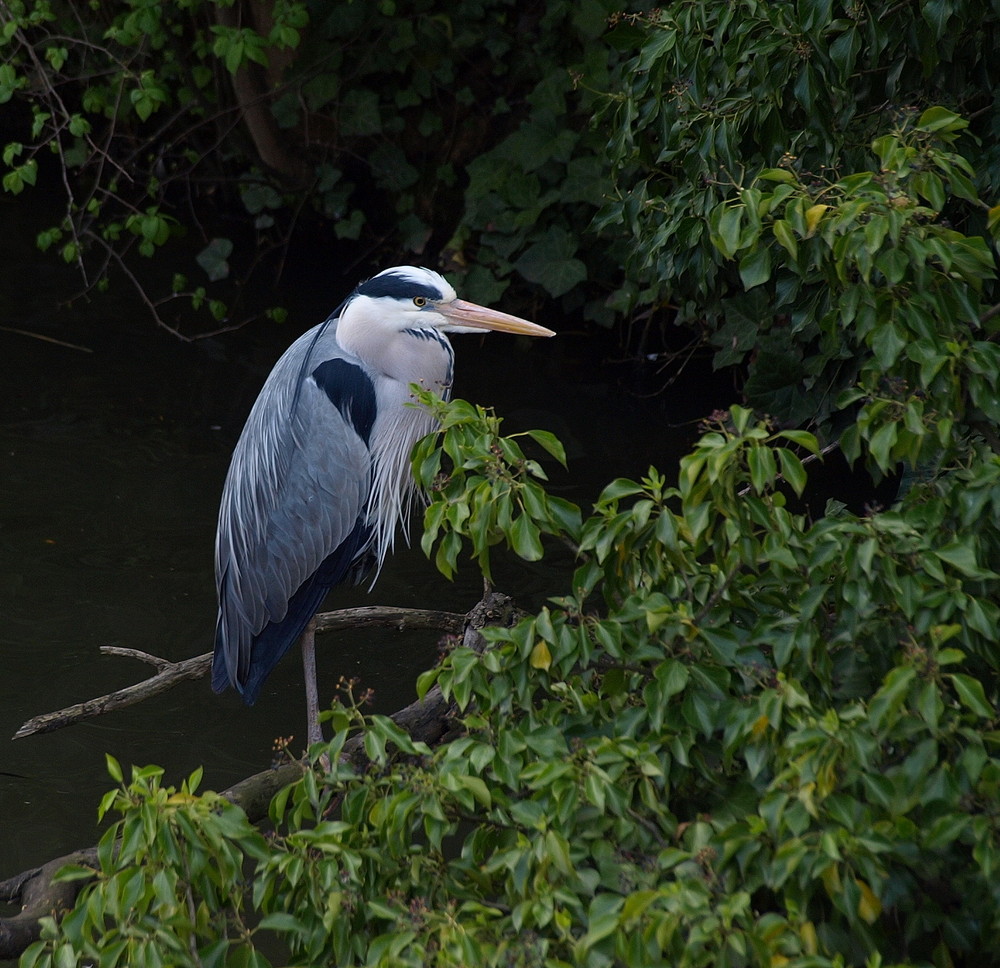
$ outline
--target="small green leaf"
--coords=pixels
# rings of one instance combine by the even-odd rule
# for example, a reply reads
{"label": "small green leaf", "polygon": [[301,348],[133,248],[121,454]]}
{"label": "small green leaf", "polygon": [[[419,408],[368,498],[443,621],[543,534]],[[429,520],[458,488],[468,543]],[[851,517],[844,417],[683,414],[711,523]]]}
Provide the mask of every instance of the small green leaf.
{"label": "small green leaf", "polygon": [[970,578],[988,578],[997,577],[994,573],[983,568],[978,564],[972,536],[967,535],[933,552],[937,557]]}
{"label": "small green leaf", "polygon": [[872,728],[877,731],[883,728],[888,729],[892,727],[894,717],[902,705],[912,685],[916,679],[916,671],[912,665],[893,667],[886,676],[882,685],[869,704],[869,718]]}
{"label": "small green leaf", "polygon": [[263,917],[258,925],[261,929],[293,934],[305,934],[308,926],[299,918],[287,912],[273,912]]}
{"label": "small green leaf", "polygon": [[960,673],[948,673],[946,678],[951,680],[962,704],[974,714],[987,719],[993,719],[997,712],[986,697],[982,683],[971,676]]}
{"label": "small green leaf", "polygon": [[871,346],[880,367],[884,370],[889,370],[896,361],[907,344],[907,340],[900,327],[891,321],[878,327],[874,332],[871,339]]}
{"label": "small green leaf", "polygon": [[748,454],[748,463],[750,472],[751,482],[756,493],[761,494],[773,484],[777,474],[777,467],[773,452],[770,448],[763,446],[761,447],[752,447]]}
{"label": "small green leaf", "polygon": [[[940,106],[936,106],[923,111],[917,123],[917,128],[929,132],[950,132],[962,130],[968,127],[968,121],[946,108]],[[924,4],[925,7],[934,6],[941,6],[941,4]],[[949,9],[952,4],[948,3]]]}
{"label": "small green leaf", "polygon": [[215,238],[203,249],[195,257],[197,263],[206,273],[211,281],[218,281],[228,277],[230,270],[228,259],[233,250],[233,242],[226,238]]}
{"label": "small green leaf", "polygon": [[745,289],[751,289],[768,281],[771,277],[772,267],[770,250],[765,245],[760,245],[756,250],[743,257],[740,262],[739,271]]}
{"label": "small green leaf", "polygon": [[732,258],[739,249],[740,241],[740,232],[745,211],[742,206],[723,203],[712,214],[710,221],[712,228],[712,241],[725,258]]}
{"label": "small green leaf", "polygon": [[120,765],[116,758],[109,754],[105,754],[106,765],[107,773],[118,783],[123,783],[123,773]]}
{"label": "small green leaf", "polygon": [[884,276],[889,285],[898,285],[904,278],[911,262],[905,251],[899,248],[892,248],[881,252],[875,257],[875,265]]}
{"label": "small green leaf", "polygon": [[629,479],[620,478],[605,487],[599,498],[599,504],[603,506],[619,499],[641,493],[643,489],[641,485]]}
{"label": "small green leaf", "polygon": [[801,496],[804,491],[807,481],[807,474],[802,462],[795,453],[785,448],[779,448],[777,452],[779,456],[782,478],[790,485],[797,495]]}
{"label": "small green leaf", "polygon": [[891,467],[895,465],[896,461],[893,452],[898,436],[898,425],[894,422],[888,422],[879,427],[868,441],[868,449],[877,466],[884,472],[888,472]]}
{"label": "small green leaf", "polygon": [[790,183],[796,180],[794,175],[789,171],[785,169],[775,168],[761,170],[757,177],[764,180],[783,183]]}
{"label": "small green leaf", "polygon": [[534,440],[564,467],[566,467],[566,456],[564,447],[560,440],[553,434],[549,432],[541,430],[530,430],[525,433]]}
{"label": "small green leaf", "polygon": [[587,279],[587,267],[576,255],[580,242],[567,230],[558,226],[550,226],[542,238],[529,246],[515,264],[517,271],[529,281],[542,285],[554,299],[565,294]]}
{"label": "small green leaf", "polygon": [[510,531],[510,540],[513,550],[522,558],[529,561],[536,561],[541,559],[544,553],[539,529],[526,513],[522,513],[513,521]]}
{"label": "small green leaf", "polygon": [[774,222],[772,230],[776,239],[785,249],[793,260],[797,259],[798,251],[797,240],[793,228],[788,220],[780,219]]}
{"label": "small green leaf", "polygon": [[936,211],[940,211],[944,208],[946,201],[946,195],[942,179],[932,171],[916,172],[911,180],[912,188],[921,196],[928,201]]}

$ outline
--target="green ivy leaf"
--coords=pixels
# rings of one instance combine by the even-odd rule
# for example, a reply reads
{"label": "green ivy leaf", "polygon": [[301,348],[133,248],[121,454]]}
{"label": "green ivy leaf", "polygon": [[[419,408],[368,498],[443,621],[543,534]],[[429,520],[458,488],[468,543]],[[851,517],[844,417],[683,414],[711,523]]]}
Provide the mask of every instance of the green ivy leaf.
{"label": "green ivy leaf", "polygon": [[578,248],[578,241],[565,229],[553,226],[546,233],[543,238],[529,246],[515,263],[515,267],[527,280],[542,285],[551,296],[556,297],[564,295],[587,278],[587,269],[583,262],[574,256]]}
{"label": "green ivy leaf", "polygon": [[233,250],[233,243],[230,239],[222,238],[215,238],[203,249],[196,256],[196,261],[206,273],[210,281],[218,281],[229,277],[230,270],[228,259]]}
{"label": "green ivy leaf", "polygon": [[955,568],[960,572],[970,578],[988,578],[997,577],[995,573],[983,568],[978,564],[973,536],[969,535],[959,539],[944,547],[935,550],[935,556]]}
{"label": "green ivy leaf", "polygon": [[513,520],[510,535],[512,549],[522,558],[529,561],[537,561],[543,557],[543,547],[541,542],[539,529],[527,514],[522,514]]}
{"label": "green ivy leaf", "polygon": [[770,279],[772,271],[772,264],[770,250],[764,246],[760,246],[740,260],[739,269],[741,279],[745,288],[750,289],[766,282]]}

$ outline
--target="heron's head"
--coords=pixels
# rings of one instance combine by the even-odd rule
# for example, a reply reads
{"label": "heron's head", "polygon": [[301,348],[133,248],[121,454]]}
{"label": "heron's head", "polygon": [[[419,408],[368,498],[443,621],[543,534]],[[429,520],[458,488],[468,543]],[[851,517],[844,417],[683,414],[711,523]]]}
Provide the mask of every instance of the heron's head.
{"label": "heron's head", "polygon": [[533,336],[554,336],[553,331],[521,318],[458,299],[454,288],[438,273],[422,267],[400,266],[385,270],[358,286],[347,302],[341,314],[342,324],[352,318],[366,320],[366,325],[397,332],[433,329],[443,332],[468,333],[490,330]]}

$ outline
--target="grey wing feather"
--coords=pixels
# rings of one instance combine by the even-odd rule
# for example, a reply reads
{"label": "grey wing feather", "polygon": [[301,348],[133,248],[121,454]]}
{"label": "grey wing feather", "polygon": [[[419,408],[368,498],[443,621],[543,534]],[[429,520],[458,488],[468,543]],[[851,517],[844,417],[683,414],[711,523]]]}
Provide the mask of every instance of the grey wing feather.
{"label": "grey wing feather", "polygon": [[253,638],[269,623],[284,619],[289,599],[351,532],[365,508],[371,486],[370,453],[364,440],[309,376],[314,363],[337,356],[358,363],[337,345],[334,326],[329,326],[317,339],[317,327],[303,335],[286,351],[269,376],[249,416],[233,456],[222,497],[216,544],[216,577],[220,600],[218,648],[222,648],[230,683],[245,683],[250,663]]}

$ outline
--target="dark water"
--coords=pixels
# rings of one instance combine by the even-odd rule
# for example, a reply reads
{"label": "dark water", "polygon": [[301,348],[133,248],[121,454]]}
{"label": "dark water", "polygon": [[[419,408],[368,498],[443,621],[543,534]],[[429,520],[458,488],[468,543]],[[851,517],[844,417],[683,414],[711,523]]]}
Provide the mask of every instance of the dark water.
{"label": "dark water", "polygon": [[[301,667],[292,654],[274,673],[256,707],[245,709],[233,695],[213,696],[206,681],[189,683],[142,705],[46,735],[11,742],[10,735],[31,716],[100,695],[149,675],[151,669],[132,660],[100,656],[101,645],[127,646],[175,659],[209,651],[214,621],[212,550],[217,502],[232,446],[258,387],[282,348],[341,299],[345,288],[320,277],[283,294],[296,311],[285,329],[261,327],[192,346],[157,332],[127,295],[65,309],[57,305],[78,283],[33,250],[33,217],[24,205],[0,211],[0,326],[45,333],[91,348],[87,353],[0,329],[0,819],[0,879],[95,840],[96,803],[111,783],[104,769],[105,752],[128,764],[160,764],[173,784],[203,764],[206,787],[220,789],[268,765],[275,736],[304,735]],[[642,400],[622,391],[619,368],[586,351],[584,336],[568,334],[527,347],[505,337],[456,337],[458,364],[457,395],[496,407],[512,428],[543,427],[562,436],[571,455],[569,474],[553,468],[554,488],[585,506],[614,475],[641,475],[651,461],[671,468],[692,430],[670,426],[711,408],[688,388],[667,421],[664,399]],[[329,696],[339,675],[357,676],[376,693],[376,709],[388,713],[412,701],[415,676],[436,660],[435,635],[372,631],[319,639],[320,688]],[[481,583],[470,564],[453,584],[442,579],[418,550],[395,554],[370,596],[364,588],[335,592],[327,607],[368,603],[449,608],[462,613],[478,599]],[[499,585],[529,605],[561,591],[559,565],[506,562],[498,569]]]}

